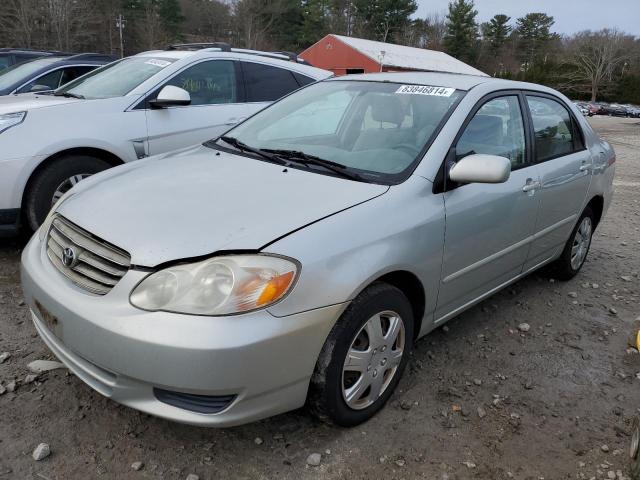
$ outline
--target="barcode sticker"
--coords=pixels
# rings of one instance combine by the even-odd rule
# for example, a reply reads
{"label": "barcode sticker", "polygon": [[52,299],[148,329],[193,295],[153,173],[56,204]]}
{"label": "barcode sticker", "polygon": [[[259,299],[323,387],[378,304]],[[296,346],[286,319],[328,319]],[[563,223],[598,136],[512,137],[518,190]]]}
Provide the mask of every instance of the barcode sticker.
{"label": "barcode sticker", "polygon": [[171,62],[163,60],[155,59],[151,59],[147,61],[144,63],[148,64],[163,68],[171,64]]}
{"label": "barcode sticker", "polygon": [[394,93],[399,94],[404,94],[427,95],[434,96],[449,97],[455,92],[455,88],[442,87],[422,85],[403,85]]}

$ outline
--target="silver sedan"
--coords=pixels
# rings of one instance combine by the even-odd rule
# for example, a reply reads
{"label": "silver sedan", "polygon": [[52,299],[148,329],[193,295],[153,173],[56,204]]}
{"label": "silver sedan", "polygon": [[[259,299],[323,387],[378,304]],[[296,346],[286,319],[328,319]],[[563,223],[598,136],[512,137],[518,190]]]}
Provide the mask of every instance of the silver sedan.
{"label": "silver sedan", "polygon": [[197,425],[233,426],[307,405],[321,418],[346,427],[360,424],[380,410],[398,385],[414,341],[469,307],[542,266],[550,264],[556,278],[569,279],[579,272],[589,251],[592,235],[611,202],[615,157],[610,145],[599,139],[573,104],[560,93],[542,86],[483,77],[429,73],[398,73],[342,77],[317,83],[288,96],[212,141],[165,156],[134,162],[85,179],[63,196],[25,249],[22,260],[22,283],[37,331],[45,343],[77,376],[106,397],[153,415]]}

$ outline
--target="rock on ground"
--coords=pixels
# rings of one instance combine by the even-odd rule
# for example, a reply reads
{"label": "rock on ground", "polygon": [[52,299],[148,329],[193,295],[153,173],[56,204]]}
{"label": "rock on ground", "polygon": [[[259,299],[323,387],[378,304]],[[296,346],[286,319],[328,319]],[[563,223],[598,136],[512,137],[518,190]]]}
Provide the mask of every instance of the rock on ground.
{"label": "rock on ground", "polygon": [[61,369],[66,368],[65,365],[60,362],[55,361],[41,360],[37,360],[30,362],[27,366],[29,370],[35,373],[41,373],[57,369]]}
{"label": "rock on ground", "polygon": [[32,454],[33,459],[37,461],[40,461],[48,457],[51,453],[49,444],[44,443],[40,443],[34,450]]}

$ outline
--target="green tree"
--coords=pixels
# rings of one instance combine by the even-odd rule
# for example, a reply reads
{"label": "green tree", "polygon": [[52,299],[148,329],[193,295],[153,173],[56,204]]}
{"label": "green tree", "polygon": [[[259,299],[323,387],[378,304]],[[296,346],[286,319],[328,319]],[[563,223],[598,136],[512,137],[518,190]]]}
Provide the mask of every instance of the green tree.
{"label": "green tree", "polygon": [[507,23],[512,19],[508,16],[503,14],[497,14],[486,23],[482,25],[483,38],[488,44],[489,53],[494,56],[499,56],[506,43],[513,28]]}
{"label": "green tree", "polygon": [[355,20],[358,26],[358,34],[365,37],[385,42],[392,42],[399,38],[401,30],[409,25],[411,21],[410,16],[418,9],[415,0],[355,0],[354,3],[356,14]]}
{"label": "green tree", "polygon": [[551,33],[551,28],[555,22],[553,17],[543,13],[530,13],[522,17],[517,19],[517,24],[516,33],[518,37],[518,45],[520,53],[520,58],[526,70],[535,64],[540,62],[545,63],[549,49],[549,45],[557,36]]}
{"label": "green tree", "polygon": [[447,31],[444,38],[444,45],[447,52],[453,56],[463,61],[473,63],[477,53],[478,26],[476,21],[477,11],[475,10],[473,0],[455,0],[449,3],[449,10],[446,17],[447,21]]}

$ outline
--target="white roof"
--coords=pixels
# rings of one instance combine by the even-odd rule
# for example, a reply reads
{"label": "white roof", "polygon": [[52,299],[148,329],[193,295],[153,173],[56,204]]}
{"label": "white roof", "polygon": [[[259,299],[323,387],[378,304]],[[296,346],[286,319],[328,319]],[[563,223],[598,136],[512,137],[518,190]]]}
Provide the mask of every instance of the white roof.
{"label": "white roof", "polygon": [[385,52],[382,62],[383,66],[420,70],[487,76],[486,74],[443,52],[369,40],[332,34],[336,38],[377,62],[381,60],[381,51]]}

